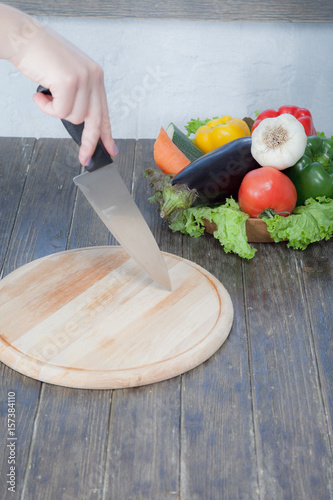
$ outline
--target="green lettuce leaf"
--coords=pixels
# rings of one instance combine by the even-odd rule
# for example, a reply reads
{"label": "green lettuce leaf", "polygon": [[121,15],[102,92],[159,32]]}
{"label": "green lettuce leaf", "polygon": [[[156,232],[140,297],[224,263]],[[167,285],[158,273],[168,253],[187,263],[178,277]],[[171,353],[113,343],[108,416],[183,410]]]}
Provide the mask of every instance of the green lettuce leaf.
{"label": "green lettuce leaf", "polygon": [[178,211],[169,227],[174,231],[179,231],[194,237],[199,237],[205,232],[204,219],[215,223],[218,229],[212,234],[220,243],[226,253],[232,252],[238,254],[241,258],[252,259],[257,250],[250,246],[247,239],[246,230],[246,220],[250,217],[241,211],[237,202],[230,197],[226,203],[217,207],[192,207],[185,210]]}
{"label": "green lettuce leaf", "polygon": [[209,118],[202,120],[198,118],[197,119],[193,119],[193,117],[185,126],[186,131],[187,129],[187,134],[188,138],[191,134],[195,134],[199,127],[203,126],[205,124],[213,119],[217,118],[219,117],[212,117],[214,118]]}
{"label": "green lettuce leaf", "polygon": [[181,209],[183,210],[192,206],[198,195],[197,191],[194,189],[189,189],[187,185],[183,184],[177,184],[173,186],[171,183],[172,177],[171,175],[167,175],[159,171],[157,171],[147,167],[144,173],[144,177],[148,178],[150,187],[154,189],[154,194],[148,200],[151,204],[155,203],[158,205],[161,217],[169,221],[173,216],[173,212]]}
{"label": "green lettuce leaf", "polygon": [[268,231],[275,242],[279,242],[284,240],[288,240],[287,246],[292,248],[305,250],[309,244],[322,240],[329,240],[333,235],[333,200],[325,197],[319,197],[315,199],[311,198],[306,201],[304,205],[297,207],[292,214],[287,217],[282,217],[277,215],[271,219],[264,219],[267,225]]}
{"label": "green lettuce leaf", "polygon": [[172,220],[169,224],[170,229],[175,232],[179,231],[190,236],[195,238],[199,237],[204,234],[205,228],[203,220],[205,219],[209,220],[211,210],[207,207],[192,207],[185,210],[179,210],[174,213]]}
{"label": "green lettuce leaf", "polygon": [[[319,137],[326,138],[330,138],[326,136],[324,132],[318,132],[317,130],[317,134]],[[330,139],[333,139],[333,136],[331,136]]]}
{"label": "green lettuce leaf", "polygon": [[144,173],[144,177],[148,178],[149,182],[149,186],[153,188],[154,192],[153,196],[152,196],[147,200],[152,204],[156,203],[160,209],[164,202],[163,192],[165,187],[170,185],[172,177],[171,175],[167,175],[162,172],[158,170],[150,169],[152,168],[147,167]]}

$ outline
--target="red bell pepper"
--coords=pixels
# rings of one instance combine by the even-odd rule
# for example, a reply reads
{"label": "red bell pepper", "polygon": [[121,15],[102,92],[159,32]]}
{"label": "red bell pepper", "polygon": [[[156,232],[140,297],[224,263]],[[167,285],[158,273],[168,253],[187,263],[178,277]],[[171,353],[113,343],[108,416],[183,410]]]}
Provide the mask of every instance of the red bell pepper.
{"label": "red bell pepper", "polygon": [[307,136],[314,135],[318,135],[314,127],[312,116],[309,110],[295,106],[285,105],[280,107],[277,111],[270,109],[264,111],[259,114],[254,123],[252,127],[251,134],[253,131],[263,119],[267,118],[276,117],[284,113],[291,114],[304,126],[305,132]]}

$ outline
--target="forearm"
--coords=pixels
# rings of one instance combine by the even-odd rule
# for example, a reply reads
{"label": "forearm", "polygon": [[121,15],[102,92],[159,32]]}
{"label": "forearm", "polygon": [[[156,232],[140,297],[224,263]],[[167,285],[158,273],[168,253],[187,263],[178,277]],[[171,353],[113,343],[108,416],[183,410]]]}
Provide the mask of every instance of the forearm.
{"label": "forearm", "polygon": [[0,3],[0,59],[7,59],[25,76],[36,83],[42,85],[50,90],[52,97],[38,93],[34,94],[34,101],[44,112],[59,118],[64,118],[73,123],[85,123],[79,155],[79,159],[83,165],[87,165],[94,152],[99,138],[101,139],[108,152],[113,156],[117,156],[117,150],[112,136],[102,68],[73,44],[46,25],[39,22],[32,17],[7,5]]}
{"label": "forearm", "polygon": [[0,59],[6,59],[11,60],[15,59],[26,46],[39,32],[42,28],[42,25],[32,17],[16,9],[2,3],[0,3]]}

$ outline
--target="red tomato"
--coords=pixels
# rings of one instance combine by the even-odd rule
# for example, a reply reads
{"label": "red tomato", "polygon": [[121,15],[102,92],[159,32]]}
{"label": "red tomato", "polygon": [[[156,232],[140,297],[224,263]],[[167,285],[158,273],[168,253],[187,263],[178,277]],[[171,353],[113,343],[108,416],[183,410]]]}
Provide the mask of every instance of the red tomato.
{"label": "red tomato", "polygon": [[258,216],[267,209],[272,209],[275,213],[286,216],[292,213],[296,205],[297,195],[296,188],[290,179],[283,173],[277,169],[272,167],[262,167],[257,169],[253,170],[246,174],[241,184],[238,195],[238,200],[241,210],[253,217]]}

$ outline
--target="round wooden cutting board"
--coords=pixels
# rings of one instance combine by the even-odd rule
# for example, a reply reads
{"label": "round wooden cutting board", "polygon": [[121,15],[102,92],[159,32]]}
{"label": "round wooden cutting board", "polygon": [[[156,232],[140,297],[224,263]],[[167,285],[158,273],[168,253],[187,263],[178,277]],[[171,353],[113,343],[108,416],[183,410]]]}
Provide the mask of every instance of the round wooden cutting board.
{"label": "round wooden cutting board", "polygon": [[116,246],[84,248],[57,253],[34,261],[19,268],[0,281],[0,360],[18,372],[44,382],[71,387],[93,389],[107,389],[139,386],[164,380],[188,371],[209,358],[225,341],[231,329],[233,318],[233,307],[229,294],[218,280],[204,269],[194,263],[171,254],[163,253],[171,277],[172,291],[168,291],[151,280],[120,246]]}

